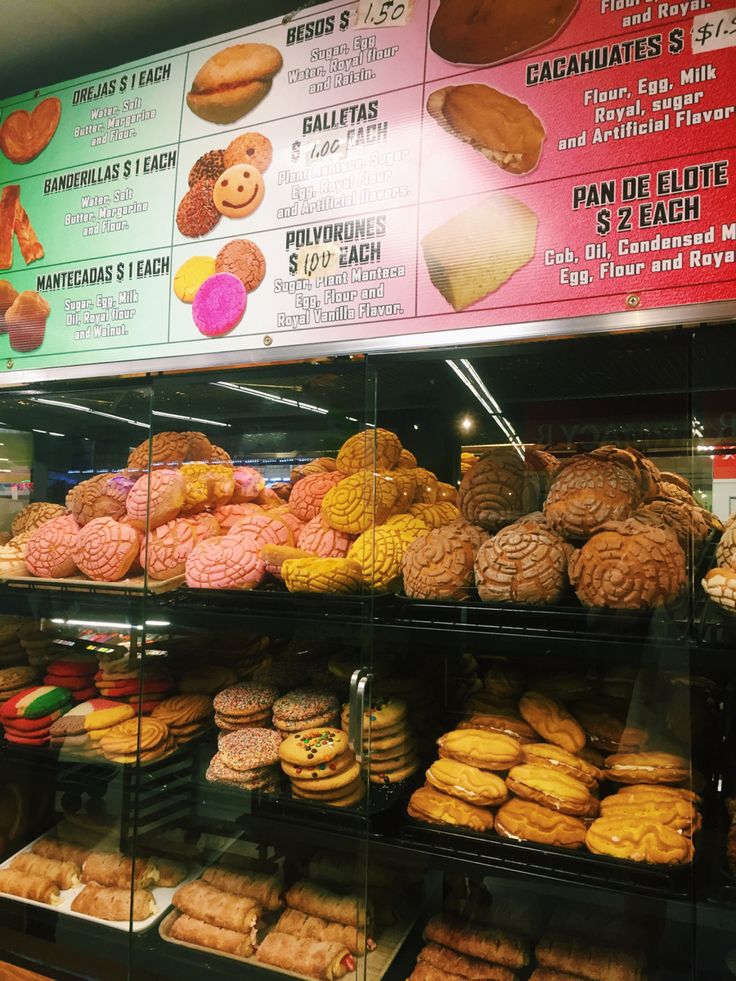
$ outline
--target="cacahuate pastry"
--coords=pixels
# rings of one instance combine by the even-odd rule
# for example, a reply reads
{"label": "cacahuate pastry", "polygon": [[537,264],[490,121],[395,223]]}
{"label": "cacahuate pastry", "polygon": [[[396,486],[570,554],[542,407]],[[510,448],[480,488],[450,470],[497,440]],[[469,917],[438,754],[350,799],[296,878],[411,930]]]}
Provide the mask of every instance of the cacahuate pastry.
{"label": "cacahuate pastry", "polygon": [[475,582],[481,600],[485,602],[517,602],[537,605],[555,603],[560,599],[567,585],[567,567],[572,548],[553,532],[540,523],[521,519],[502,529],[478,549],[475,562]]}
{"label": "cacahuate pastry", "polygon": [[483,770],[507,770],[519,763],[522,759],[521,744],[511,736],[497,732],[478,729],[464,729],[449,732],[441,736],[437,741],[441,757],[448,757]]}
{"label": "cacahuate pastry", "polygon": [[620,783],[631,784],[643,783],[650,784],[675,784],[690,780],[691,768],[689,760],[672,754],[657,752],[639,752],[641,753],[615,754],[606,758],[603,774],[604,778]]}
{"label": "cacahuate pastry", "polygon": [[548,766],[575,778],[589,788],[596,788],[602,777],[601,770],[595,766],[555,745],[546,743],[533,743],[522,745],[522,753],[525,762]]}
{"label": "cacahuate pastry", "polygon": [[508,788],[519,797],[542,805],[564,814],[583,817],[595,816],[598,812],[598,802],[590,793],[589,789],[576,778],[547,766],[530,763],[513,767],[508,774],[506,780]]}
{"label": "cacahuate pastry", "polygon": [[255,946],[253,941],[252,932],[247,934],[212,925],[200,919],[181,913],[172,924],[170,930],[170,936],[177,940],[245,958],[252,956],[255,952]]}
{"label": "cacahuate pastry", "polygon": [[260,962],[323,981],[336,981],[355,969],[355,959],[344,944],[327,941],[308,940],[280,932],[274,931],[267,935],[258,948],[256,956]]}
{"label": "cacahuate pastry", "polygon": [[657,821],[645,819],[612,817],[608,816],[599,818],[592,823],[586,832],[586,845],[591,852],[651,864],[679,865],[691,862],[695,851],[690,838]]}
{"label": "cacahuate pastry", "polygon": [[504,837],[521,841],[531,841],[541,844],[574,849],[582,848],[585,843],[586,825],[580,818],[553,810],[546,806],[527,800],[512,798],[502,805],[496,814],[495,827],[498,834]]}
{"label": "cacahuate pastry", "polygon": [[477,958],[518,970],[525,967],[530,961],[529,945],[519,936],[511,932],[469,923],[459,917],[447,913],[432,917],[425,928],[424,935],[426,939],[471,957]]}
{"label": "cacahuate pastry", "polygon": [[218,51],[202,65],[196,74],[186,98],[188,107],[194,114],[207,121],[220,124],[233,123],[251,111],[270,91],[273,78],[282,66],[282,57],[279,51],[271,45],[248,43],[233,45]]}
{"label": "cacahuate pastry", "polygon": [[460,140],[470,145],[503,170],[516,174],[526,174],[536,168],[545,136],[544,127],[533,111],[524,103],[490,86],[479,84],[466,84],[438,89],[430,94],[427,104],[428,113],[444,129]]}
{"label": "cacahuate pastry", "polygon": [[566,933],[558,933],[550,931],[544,935],[536,946],[535,953],[538,963],[546,969],[567,973],[586,978],[604,978],[608,981],[644,981],[646,966],[646,958],[641,952],[621,944],[609,947]]}
{"label": "cacahuate pastry", "polygon": [[461,827],[480,832],[487,832],[493,829],[494,822],[493,813],[489,810],[464,801],[458,798],[439,791],[432,787],[426,786],[413,791],[406,811],[410,817],[429,823]]}
{"label": "cacahuate pastry", "polygon": [[498,192],[461,212],[424,236],[421,243],[428,273],[433,285],[455,311],[461,311],[496,292],[534,257],[536,248],[538,217],[525,203],[508,194]]}
{"label": "cacahuate pastry", "polygon": [[485,454],[466,472],[460,486],[460,508],[468,522],[494,532],[518,520],[530,512],[535,512],[539,506],[556,463],[554,458],[533,448],[526,448],[523,458],[510,446],[495,449]]}
{"label": "cacahuate pastry", "polygon": [[443,59],[458,64],[493,65],[515,57],[549,42],[562,30],[578,6],[578,0],[529,0],[522,8],[507,0],[444,0],[436,11],[430,30],[429,40],[432,50]]}
{"label": "cacahuate pastry", "polygon": [[427,783],[441,792],[478,806],[496,806],[504,802],[508,795],[507,787],[502,779],[494,774],[445,757],[434,762],[426,773]]}
{"label": "cacahuate pastry", "polygon": [[519,703],[519,710],[522,716],[546,741],[559,746],[571,754],[579,752],[585,744],[585,734],[581,726],[559,701],[541,692],[529,691],[524,694]]}

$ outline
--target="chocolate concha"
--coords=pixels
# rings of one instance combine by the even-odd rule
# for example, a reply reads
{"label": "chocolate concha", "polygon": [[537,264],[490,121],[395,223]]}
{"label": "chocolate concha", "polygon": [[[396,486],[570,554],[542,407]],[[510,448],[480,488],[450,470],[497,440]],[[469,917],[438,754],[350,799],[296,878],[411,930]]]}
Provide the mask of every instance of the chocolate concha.
{"label": "chocolate concha", "polygon": [[655,463],[634,447],[620,448],[613,445],[604,445],[592,451],[591,456],[616,462],[636,472],[641,490],[641,500],[646,501],[658,495],[661,478],[661,472]]}
{"label": "chocolate concha", "polygon": [[632,517],[647,524],[671,529],[676,535],[686,554],[690,554],[692,548],[702,545],[709,533],[710,528],[703,509],[687,502],[664,498],[657,498],[640,507],[633,513]]}
{"label": "chocolate concha", "polygon": [[736,570],[736,523],[732,523],[725,531],[719,543],[716,553],[716,560],[718,565],[727,567]]}
{"label": "chocolate concha", "polygon": [[583,539],[590,537],[606,522],[623,520],[629,517],[643,499],[639,471],[631,454],[611,458],[589,454],[582,454],[572,457],[561,464],[544,503],[544,513],[550,528],[564,538]]}
{"label": "chocolate concha", "polygon": [[67,509],[61,505],[44,502],[34,502],[23,507],[14,515],[11,526],[11,533],[13,538],[25,534],[29,534],[50,520],[68,513]]}
{"label": "chocolate concha", "polygon": [[411,598],[424,599],[464,600],[469,597],[473,582],[474,547],[461,536],[446,534],[443,529],[434,529],[426,535],[415,539],[405,551],[402,566],[405,594]]}
{"label": "chocolate concha", "polygon": [[692,505],[697,503],[690,490],[681,483],[676,483],[670,478],[678,475],[662,474],[662,479],[660,483],[660,496],[677,501]]}
{"label": "chocolate concha", "polygon": [[538,509],[545,489],[549,462],[537,455],[536,450],[528,450],[523,458],[513,447],[509,446],[493,450],[485,455],[465,473],[460,486],[460,507],[465,517],[469,522],[494,532],[515,521],[527,513]]}
{"label": "chocolate concha", "polygon": [[690,495],[692,495],[692,486],[688,480],[680,474],[666,471],[660,471],[660,481],[665,482],[678,487]]}
{"label": "chocolate concha", "polygon": [[569,565],[569,577],[579,599],[584,606],[626,609],[648,609],[664,605],[675,600],[685,588],[687,581],[685,554],[673,532],[645,524],[632,518],[625,521],[607,523],[580,549],[574,552]]}
{"label": "chocolate concha", "polygon": [[558,602],[568,584],[567,567],[572,548],[553,532],[538,522],[521,520],[503,529],[479,548],[475,563],[475,579],[480,599],[485,602],[518,602],[532,604],[548,604]]}
{"label": "chocolate concha", "polygon": [[70,490],[66,499],[67,506],[81,527],[96,518],[107,517],[119,520],[125,516],[127,497],[135,482],[125,475],[113,473],[103,473],[81,482]]}

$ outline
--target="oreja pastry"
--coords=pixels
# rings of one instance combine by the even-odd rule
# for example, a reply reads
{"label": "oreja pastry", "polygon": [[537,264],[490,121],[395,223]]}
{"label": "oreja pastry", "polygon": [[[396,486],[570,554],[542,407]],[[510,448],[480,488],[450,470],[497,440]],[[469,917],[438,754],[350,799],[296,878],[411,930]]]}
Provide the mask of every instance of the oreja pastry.
{"label": "oreja pastry", "polygon": [[555,745],[544,743],[532,743],[522,745],[522,753],[525,762],[548,766],[575,778],[589,788],[595,788],[602,777],[601,771],[595,766]]}
{"label": "oreja pastry", "polygon": [[441,757],[449,757],[462,763],[466,763],[484,770],[507,770],[519,763],[522,758],[520,742],[510,736],[496,732],[477,729],[453,730],[441,736],[437,741]]}
{"label": "oreja pastry", "polygon": [[572,754],[579,752],[586,743],[585,734],[581,726],[562,704],[551,697],[540,692],[531,691],[524,694],[519,703],[519,709],[524,719],[548,742],[553,743]]}
{"label": "oreja pastry", "polygon": [[412,794],[406,811],[410,817],[433,824],[442,824],[468,828],[482,833],[493,830],[494,819],[491,811],[474,805],[439,791],[426,785]]}
{"label": "oreja pastry", "polygon": [[221,124],[233,123],[251,111],[270,91],[273,78],[282,66],[282,57],[279,51],[271,45],[250,43],[233,45],[219,51],[205,62],[194,77],[191,89],[186,98],[189,109],[196,115],[210,122]]}
{"label": "oreja pastry", "polygon": [[680,865],[692,861],[694,849],[690,838],[659,822],[645,819],[612,817],[608,816],[599,818],[592,823],[586,832],[586,844],[590,852],[652,864]]}
{"label": "oreja pastry", "polygon": [[504,780],[496,775],[452,759],[444,758],[434,762],[426,773],[427,782],[436,789],[466,802],[480,806],[497,806],[507,799],[508,793]]}
{"label": "oreja pastry", "polygon": [[0,150],[10,162],[17,164],[25,164],[36,158],[48,145],[57,129],[61,113],[61,100],[54,96],[49,96],[38,102],[30,112],[24,109],[18,109],[8,115],[0,128]]}
{"label": "oreja pastry", "polygon": [[544,127],[532,110],[522,102],[489,86],[480,84],[466,84],[438,89],[430,94],[427,104],[428,112],[442,128],[480,152],[489,160],[510,173],[525,175],[536,168],[545,136]]}
{"label": "oreja pastry", "polygon": [[605,778],[620,783],[632,784],[643,783],[650,784],[669,783],[674,784],[690,780],[691,774],[690,762],[686,759],[672,754],[656,752],[639,752],[641,753],[617,754],[607,757],[603,774]]}
{"label": "oreja pastry", "polygon": [[577,817],[552,810],[546,806],[527,800],[512,798],[500,807],[496,815],[495,828],[499,835],[516,840],[536,842],[542,844],[574,849],[580,848],[585,844],[586,828],[584,821]]}
{"label": "oreja pastry", "polygon": [[508,788],[524,800],[529,800],[565,814],[577,816],[595,816],[598,812],[598,802],[590,793],[587,787],[575,778],[550,767],[537,764],[522,764],[511,769],[506,779]]}
{"label": "oreja pastry", "polygon": [[469,956],[518,970],[530,963],[530,951],[528,943],[519,936],[509,931],[501,930],[470,923],[457,916],[446,914],[433,916],[425,928],[424,934],[425,938]]}

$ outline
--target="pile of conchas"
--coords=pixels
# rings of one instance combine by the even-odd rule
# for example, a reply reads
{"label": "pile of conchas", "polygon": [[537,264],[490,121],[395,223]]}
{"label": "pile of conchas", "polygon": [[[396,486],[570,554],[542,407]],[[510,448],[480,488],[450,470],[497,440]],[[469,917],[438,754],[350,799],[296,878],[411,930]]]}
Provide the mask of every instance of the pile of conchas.
{"label": "pile of conchas", "polygon": [[716,553],[716,559],[717,567],[709,571],[702,581],[703,587],[707,595],[711,599],[727,613],[736,614],[736,512],[730,516],[726,523],[723,534]]}

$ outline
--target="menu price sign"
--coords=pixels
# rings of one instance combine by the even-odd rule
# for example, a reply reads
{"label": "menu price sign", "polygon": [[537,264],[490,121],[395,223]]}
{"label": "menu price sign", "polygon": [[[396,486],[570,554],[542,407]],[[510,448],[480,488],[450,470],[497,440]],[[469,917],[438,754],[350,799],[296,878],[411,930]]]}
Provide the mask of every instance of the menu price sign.
{"label": "menu price sign", "polygon": [[173,357],[200,364],[254,349],[371,342],[381,337],[468,328],[527,323],[733,299],[736,263],[736,96],[736,9],[716,0],[690,2],[530,0],[523,9],[464,0],[350,0],[318,7],[0,104],[0,365],[10,383],[20,370],[68,367],[165,365]]}

